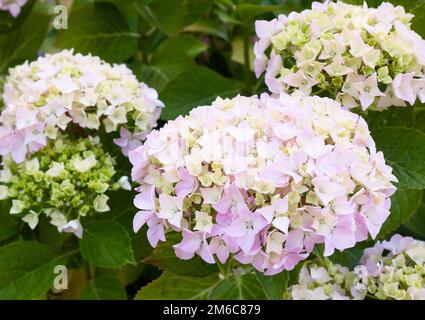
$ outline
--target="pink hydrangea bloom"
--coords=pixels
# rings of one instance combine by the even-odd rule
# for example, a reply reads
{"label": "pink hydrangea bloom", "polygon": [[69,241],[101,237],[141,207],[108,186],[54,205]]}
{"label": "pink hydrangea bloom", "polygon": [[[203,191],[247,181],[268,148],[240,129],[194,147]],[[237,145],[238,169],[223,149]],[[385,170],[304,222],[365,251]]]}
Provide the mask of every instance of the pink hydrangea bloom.
{"label": "pink hydrangea bloom", "polygon": [[[121,137],[114,140],[121,147],[124,154],[141,145],[146,134],[155,126],[163,105],[159,100],[155,90],[138,81],[133,73],[124,65],[111,65],[94,56],[77,54],[72,51],[65,50],[55,54],[49,54],[30,63],[25,63],[10,69],[5,82],[3,95],[5,106],[0,118],[0,155],[11,154],[15,161],[22,162],[27,153],[33,153],[46,145],[47,140],[56,138],[59,130],[65,131],[71,123],[80,127],[95,130],[104,129],[108,132],[115,132],[120,128]],[[125,127],[135,128],[133,133]]]}
{"label": "pink hydrangea bloom", "polygon": [[267,274],[274,274],[293,267],[309,256],[316,244],[324,243],[326,255],[351,247],[368,237],[368,233],[374,238],[389,214],[390,197],[395,191],[393,170],[386,165],[382,153],[377,151],[365,121],[357,115],[345,110],[336,102],[328,98],[306,97],[300,94],[273,96],[263,94],[260,98],[239,96],[232,99],[218,99],[209,106],[194,108],[187,117],[181,116],[149,134],[144,144],[128,154],[133,165],[132,178],[141,185],[134,204],[141,210],[133,219],[136,233],[146,222],[148,226],[148,239],[153,246],[165,240],[167,232],[181,232],[183,241],[175,245],[176,255],[182,259],[189,259],[197,254],[209,263],[214,263],[214,256],[223,264],[232,256],[241,263],[248,264]]}
{"label": "pink hydrangea bloom", "polygon": [[254,46],[255,61],[254,68],[257,78],[265,72],[265,82],[269,90],[274,93],[300,91],[306,94],[317,94],[322,93],[336,99],[347,108],[361,107],[364,111],[369,108],[380,110],[393,106],[405,106],[407,101],[412,106],[418,98],[425,102],[425,68],[425,41],[409,27],[413,15],[405,12],[403,7],[384,2],[377,8],[368,8],[366,3],[362,6],[351,5],[340,2],[325,1],[325,3],[313,2],[312,8],[298,13],[293,11],[289,16],[281,15],[271,21],[259,20],[255,24],[258,39]]}

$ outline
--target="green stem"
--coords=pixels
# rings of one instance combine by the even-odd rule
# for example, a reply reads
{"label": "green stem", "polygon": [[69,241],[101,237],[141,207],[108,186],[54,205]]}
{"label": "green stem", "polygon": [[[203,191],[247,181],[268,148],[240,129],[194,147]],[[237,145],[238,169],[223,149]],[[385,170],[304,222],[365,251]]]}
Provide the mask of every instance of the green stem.
{"label": "green stem", "polygon": [[250,93],[251,95],[252,91],[250,79],[251,74],[250,61],[250,36],[248,32],[246,32],[246,36],[245,34],[243,41],[244,65],[244,70],[245,84],[246,84],[245,89],[249,95]]}
{"label": "green stem", "polygon": [[231,259],[230,259],[224,264],[222,264],[215,256],[214,258],[219,269],[221,274],[222,274],[225,280],[227,280],[229,277],[231,269]]}
{"label": "green stem", "polygon": [[258,94],[259,89],[264,82],[264,78],[262,75],[256,82],[252,91],[253,94]]}
{"label": "green stem", "polygon": [[87,261],[88,260],[83,259],[84,267],[87,279],[90,280],[94,279],[95,277],[96,267]]}

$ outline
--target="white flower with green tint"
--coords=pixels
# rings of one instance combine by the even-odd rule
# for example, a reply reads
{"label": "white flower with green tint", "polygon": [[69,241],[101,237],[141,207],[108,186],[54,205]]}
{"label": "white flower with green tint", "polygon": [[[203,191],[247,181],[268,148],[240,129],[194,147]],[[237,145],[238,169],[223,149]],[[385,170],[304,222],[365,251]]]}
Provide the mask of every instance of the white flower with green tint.
{"label": "white flower with green tint", "polygon": [[405,12],[403,7],[384,2],[377,8],[368,8],[366,3],[362,6],[349,5],[339,1],[335,3],[327,1],[324,3],[314,2],[311,9],[300,12],[293,12],[287,16],[281,15],[270,21],[260,20],[256,22],[256,32],[259,39],[254,46],[255,60],[255,70],[257,77],[265,72],[265,82],[271,92],[276,93],[284,92],[289,93],[299,90],[309,95],[323,95],[336,99],[349,109],[360,106],[364,110],[369,108],[380,110],[393,106],[406,106],[406,102],[413,105],[417,98],[425,103],[425,41],[409,27],[413,15]]}
{"label": "white flower with green tint", "polygon": [[55,142],[49,142],[48,146],[33,154],[31,158],[19,164],[15,163],[9,156],[3,157],[0,187],[0,200],[11,199],[12,206],[9,213],[18,216],[33,229],[38,225],[41,216],[46,216],[59,232],[70,232],[80,237],[82,236],[82,228],[79,219],[85,216],[109,211],[107,192],[121,189],[131,189],[127,176],[115,179],[115,160],[102,149],[99,139],[91,138],[83,138],[73,139],[66,137],[59,137]]}

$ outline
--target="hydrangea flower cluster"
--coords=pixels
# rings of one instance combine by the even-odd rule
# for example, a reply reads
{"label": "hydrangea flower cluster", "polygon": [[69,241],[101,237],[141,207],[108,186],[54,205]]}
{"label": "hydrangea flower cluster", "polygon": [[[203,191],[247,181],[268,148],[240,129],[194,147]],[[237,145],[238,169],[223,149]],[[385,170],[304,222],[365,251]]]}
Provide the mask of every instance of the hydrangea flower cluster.
{"label": "hydrangea flower cluster", "polygon": [[10,214],[20,216],[33,230],[37,225],[41,215],[49,216],[51,225],[56,226],[59,232],[70,232],[81,238],[83,230],[79,221],[81,217],[99,212],[109,212],[107,191],[122,189],[131,190],[127,177],[123,176],[118,181],[114,181],[115,171],[114,166],[115,162],[113,158],[103,150],[98,138],[81,138],[73,140],[65,137],[58,137],[54,142],[50,141],[48,145],[23,162],[18,164],[9,156],[4,156],[0,173],[0,200],[11,199],[12,203]]}
{"label": "hydrangea flower cluster", "polygon": [[377,151],[365,121],[360,117],[344,109],[336,102],[328,98],[305,97],[300,94],[273,96],[264,94],[259,98],[238,96],[232,99],[217,99],[212,105],[195,108],[186,116],[167,123],[162,129],[151,132],[143,145],[129,153],[133,165],[132,178],[141,184],[134,202],[139,211],[134,218],[134,228],[136,232],[147,222],[149,242],[155,247],[159,241],[165,241],[167,232],[182,232],[183,240],[174,247],[176,255],[182,259],[189,259],[198,253],[207,263],[226,262],[230,255],[243,264],[250,264],[268,275],[291,269],[300,261],[307,258],[317,243],[325,243],[325,255],[354,246],[356,242],[367,239],[369,234],[374,238],[389,214],[390,202],[389,196],[395,192],[392,182],[396,180],[391,168],[385,164],[383,153]]}
{"label": "hydrangea flower cluster", "polygon": [[380,299],[415,300],[425,300],[425,242],[406,237],[396,234],[388,241],[378,242],[374,247],[366,249],[364,252],[359,265],[354,269],[355,279],[351,291],[353,297],[360,299],[368,296]]}
{"label": "hydrangea flower cluster", "polygon": [[324,3],[314,2],[311,10],[306,10],[299,13],[293,12],[288,16],[282,15],[270,21],[256,21],[256,32],[259,39],[254,46],[255,56],[255,71],[258,78],[265,71],[265,81],[270,91],[276,93],[300,90],[306,93],[321,94],[336,99],[348,108],[361,106],[364,111],[369,108],[380,110],[393,106],[406,106],[406,102],[413,105],[417,97],[425,103],[425,41],[411,29],[409,23],[413,15],[406,13],[402,6],[395,7],[390,3],[384,2],[377,8],[368,8],[365,2],[363,6],[348,5],[342,2],[326,2]]}
{"label": "hydrangea flower cluster", "polygon": [[156,91],[139,82],[131,71],[124,65],[111,65],[94,56],[88,55],[74,54],[72,50],[65,50],[55,54],[48,54],[31,63],[27,62],[10,70],[5,82],[3,95],[5,107],[1,115],[0,140],[0,155],[11,155],[17,163],[24,161],[26,154],[35,152],[46,145],[48,140],[56,138],[60,130],[64,131],[70,127],[98,130],[103,126],[107,133],[120,129],[121,137],[114,142],[121,147],[126,156],[129,150],[140,145],[146,134],[155,126],[163,104],[159,101]]}
{"label": "hydrangea flower cluster", "polygon": [[27,1],[28,0],[0,0],[0,10],[3,11],[9,11],[10,13],[13,17],[17,17],[20,13],[21,11],[21,7],[25,5]]}
{"label": "hydrangea flower cluster", "polygon": [[351,298],[350,292],[346,288],[346,282],[348,278],[349,272],[348,268],[342,266],[331,262],[328,260],[324,266],[312,263],[310,264],[306,263],[302,268],[299,274],[299,279],[297,284],[291,286],[287,292],[289,300],[350,300]]}

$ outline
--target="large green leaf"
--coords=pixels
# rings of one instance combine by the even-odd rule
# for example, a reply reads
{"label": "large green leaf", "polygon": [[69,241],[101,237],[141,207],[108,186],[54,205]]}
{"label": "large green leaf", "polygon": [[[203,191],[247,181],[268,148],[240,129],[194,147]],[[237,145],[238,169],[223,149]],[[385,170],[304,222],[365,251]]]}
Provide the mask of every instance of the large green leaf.
{"label": "large green leaf", "polygon": [[168,84],[161,97],[161,99],[166,106],[161,115],[162,119],[167,120],[175,119],[179,115],[185,115],[193,108],[199,106],[208,105],[219,96],[223,98],[230,97],[239,94],[244,86],[242,82],[226,78],[211,70],[203,67],[195,66],[180,75]]}
{"label": "large green leaf", "polygon": [[391,200],[391,204],[390,215],[383,225],[378,236],[380,239],[384,238],[394,231],[409,219],[419,207],[421,203],[422,197],[422,190],[412,189],[401,189],[399,188],[396,193],[392,196]]}
{"label": "large green leaf", "polygon": [[160,277],[146,286],[140,289],[135,298],[137,300],[150,300],[155,299],[159,300],[174,299],[178,300],[213,299],[229,300],[240,299],[267,299],[260,284],[254,274],[250,273],[243,275],[233,275],[227,280],[223,280],[216,274],[206,277],[201,278],[176,275],[170,272],[164,272]]}
{"label": "large green leaf", "polygon": [[37,56],[37,52],[43,42],[49,23],[49,17],[35,4],[28,13],[25,12],[24,16],[19,19],[19,23],[10,32],[4,33],[0,33],[0,74],[5,72],[9,67],[27,60],[32,60]]}
{"label": "large green leaf", "polygon": [[356,245],[355,247],[343,250],[344,251],[335,251],[335,253],[330,256],[329,259],[334,262],[349,268],[350,269],[354,269],[355,266],[358,265],[361,257],[365,248],[372,245],[373,247],[373,242],[371,245],[370,241],[366,241],[368,242],[362,242]]}
{"label": "large green leaf", "polygon": [[181,240],[181,236],[177,234],[167,235],[167,242],[160,242],[151,255],[144,260],[145,263],[151,264],[163,270],[170,271],[177,275],[197,277],[203,277],[215,273],[219,270],[216,265],[212,265],[205,262],[198,256],[194,256],[191,260],[182,260],[177,258],[173,249],[172,246]]}
{"label": "large green leaf", "polygon": [[10,212],[10,205],[9,201],[2,200],[1,202],[0,200],[0,241],[4,240],[18,233],[20,224],[19,219],[10,215],[9,210]]}
{"label": "large green leaf", "polygon": [[118,268],[128,263],[132,264],[136,264],[131,246],[130,237],[125,228],[118,223],[113,221],[99,220],[94,220],[83,224],[84,228],[83,238],[80,242],[80,245],[83,256],[91,263],[99,267],[112,268]]}
{"label": "large green leaf", "polygon": [[425,134],[414,129],[399,127],[385,127],[387,128],[377,129],[372,132],[372,135],[375,140],[378,149],[384,152],[385,159],[389,165],[393,167],[395,173],[399,180],[398,187],[403,188],[410,188],[421,189],[425,188]]}
{"label": "large green leaf", "polygon": [[131,67],[135,73],[138,79],[146,83],[150,86],[154,88],[160,93],[165,89],[168,83],[176,79],[179,75],[195,66],[193,58],[208,48],[202,41],[194,37],[186,35],[182,35],[173,38],[169,38],[160,45],[155,52],[150,64],[133,63]]}
{"label": "large green leaf", "polygon": [[110,3],[97,3],[93,4],[89,4],[79,7],[72,12],[69,17],[68,29],[61,31],[58,38],[57,46],[61,48],[73,48],[77,51],[85,54],[90,53],[111,62],[121,62],[126,60],[133,55],[137,47],[139,34],[131,31],[129,25],[116,7]]}
{"label": "large green leaf", "polygon": [[227,30],[223,23],[219,19],[215,18],[210,18],[204,19],[199,20],[192,24],[184,28],[184,31],[187,32],[197,33],[210,35],[215,36],[227,41],[229,37]]}
{"label": "large green leaf", "polygon": [[284,271],[276,275],[270,276],[265,275],[262,273],[257,271],[255,275],[258,281],[263,289],[264,293],[269,300],[282,300],[288,285],[289,275],[289,271]]}
{"label": "large green leaf", "polygon": [[189,35],[181,35],[176,37],[168,39],[161,43],[161,44],[156,51],[152,63],[166,62],[164,61],[171,58],[177,56],[187,56],[193,58],[199,54],[207,49],[207,45],[203,42],[197,38]]}
{"label": "large green leaf", "polygon": [[403,225],[411,231],[412,231],[419,236],[423,238],[425,238],[425,204],[421,203],[420,207],[419,207],[409,220]]}
{"label": "large green leaf", "polygon": [[208,297],[209,299],[220,300],[263,300],[267,299],[267,298],[260,283],[258,281],[255,275],[256,274],[248,273],[241,276],[236,274],[232,275],[229,279],[221,281],[217,284]]}
{"label": "large green leaf", "polygon": [[186,0],[185,7],[186,5],[186,10],[187,12],[185,18],[185,25],[186,25],[190,24],[199,19],[206,13],[209,11],[214,1],[215,0]]}
{"label": "large green leaf", "polygon": [[152,0],[147,4],[142,1],[137,4],[138,10],[141,16],[157,27],[163,32],[168,35],[171,36],[178,34],[184,25],[185,16],[187,11],[186,7],[184,5],[183,1],[179,0]]}
{"label": "large green leaf", "polygon": [[0,299],[34,299],[47,292],[53,285],[54,280],[57,275],[53,272],[56,265],[65,265],[69,257],[73,252],[64,253],[56,249],[40,243],[28,241],[18,241],[0,248]]}
{"label": "large green leaf", "polygon": [[278,12],[282,10],[282,6],[276,5],[260,5],[247,3],[243,3],[236,6],[236,11],[239,16],[245,21],[248,22],[252,22],[257,16],[266,14],[267,13],[274,13]]}
{"label": "large green leaf", "polygon": [[379,129],[385,127],[409,127],[412,123],[412,108],[398,108],[394,107],[383,111],[368,111],[364,117],[368,124],[370,130],[374,130]]}
{"label": "large green leaf", "polygon": [[169,83],[177,78],[181,74],[195,66],[195,64],[193,60],[187,56],[181,55],[165,58],[155,63],[149,65],[136,63],[132,65],[132,69],[133,69],[137,77],[148,85],[154,88],[160,93],[166,88]]}
{"label": "large green leaf", "polygon": [[127,300],[127,295],[124,288],[121,284],[116,278],[108,277],[101,277],[90,281],[88,285],[81,295],[81,300]]}
{"label": "large green leaf", "polygon": [[159,278],[153,281],[146,286],[140,289],[135,297],[135,300],[155,300],[178,299],[189,299],[193,300],[198,299],[207,299],[217,284],[221,281],[216,274],[206,277],[201,278],[199,277],[193,277],[177,275],[170,272],[164,272]]}

